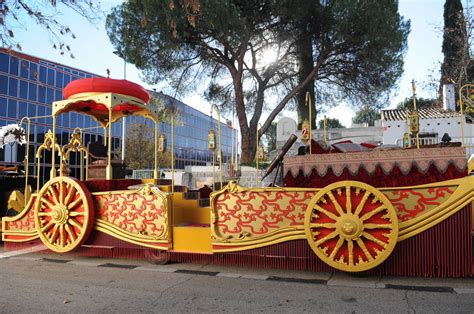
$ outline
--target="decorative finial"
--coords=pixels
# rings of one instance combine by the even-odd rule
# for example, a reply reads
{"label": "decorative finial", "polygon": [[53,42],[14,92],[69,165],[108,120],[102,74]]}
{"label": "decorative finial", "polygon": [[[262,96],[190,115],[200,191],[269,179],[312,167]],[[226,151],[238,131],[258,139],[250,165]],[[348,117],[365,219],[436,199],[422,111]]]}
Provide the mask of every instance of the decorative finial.
{"label": "decorative finial", "polygon": [[107,78],[110,78],[110,70],[108,67],[106,70],[107,76]]}

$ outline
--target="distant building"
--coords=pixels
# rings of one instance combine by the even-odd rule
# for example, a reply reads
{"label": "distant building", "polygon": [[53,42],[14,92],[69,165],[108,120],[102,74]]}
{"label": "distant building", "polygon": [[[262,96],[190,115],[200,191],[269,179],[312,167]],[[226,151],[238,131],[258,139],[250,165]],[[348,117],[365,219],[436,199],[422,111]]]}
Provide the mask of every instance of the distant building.
{"label": "distant building", "polygon": [[[418,110],[419,114],[419,137],[421,145],[436,144],[440,142],[445,132],[452,138],[452,142],[462,142],[461,116],[460,112],[445,110],[440,107],[432,107],[430,108],[422,108]],[[408,130],[407,117],[410,111],[403,109],[393,109],[389,110],[382,110],[383,144],[387,144],[403,146],[403,136]],[[471,117],[465,116],[464,130],[465,142],[467,146],[473,145],[474,130]],[[471,155],[473,153],[472,148],[468,148],[468,154]],[[412,141],[414,145],[414,139]]]}
{"label": "distant building", "polygon": [[[349,128],[327,128],[327,139],[329,144],[333,144],[338,142],[350,140],[354,143],[365,143],[378,144],[382,142],[382,130],[381,121],[377,120],[374,126],[355,125]],[[297,124],[293,119],[285,117],[278,121],[277,126],[277,149],[282,147],[291,134],[294,134],[301,138],[301,131],[297,129]],[[324,130],[320,129],[312,131],[312,138],[315,140],[324,140]],[[299,141],[295,145],[299,146],[303,144]]]}
{"label": "distant building", "polygon": [[[39,145],[43,143],[45,133],[52,128],[51,107],[53,101],[63,99],[62,89],[71,81],[83,78],[97,77],[98,75],[26,54],[0,48],[0,126],[19,122],[22,117],[40,117],[31,120],[30,145],[30,174],[33,170],[35,162],[34,154]],[[207,148],[207,134],[212,127],[217,128],[217,120],[167,95],[159,94],[160,98],[166,103],[172,102],[179,109],[181,123],[175,127],[175,140],[176,168],[182,168],[186,165],[204,165],[211,161],[211,154]],[[90,117],[72,112],[58,116],[56,129],[58,142],[66,145],[74,128],[79,127],[84,129],[84,143],[101,142],[103,138],[103,128],[97,128],[97,123]],[[15,144],[0,150],[0,166],[13,164],[20,165],[24,159],[25,153],[25,145],[21,146]],[[223,157],[224,161],[230,158],[231,153],[232,133],[237,131],[221,122]],[[122,125],[120,121],[112,126],[113,146],[117,150],[121,147],[122,131]],[[79,173],[79,156],[72,156],[70,163],[71,175],[77,177]],[[42,161],[41,174],[49,174],[51,165],[50,155],[46,154]],[[170,132],[169,124],[163,124],[160,131],[167,134],[169,144]]]}

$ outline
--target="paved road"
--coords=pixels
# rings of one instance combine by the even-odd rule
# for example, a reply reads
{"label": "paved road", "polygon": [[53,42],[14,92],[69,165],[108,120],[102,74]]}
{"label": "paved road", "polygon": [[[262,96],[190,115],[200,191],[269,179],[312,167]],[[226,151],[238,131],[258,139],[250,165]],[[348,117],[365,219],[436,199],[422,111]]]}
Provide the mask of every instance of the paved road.
{"label": "paved road", "polygon": [[[92,312],[118,312],[123,313],[146,312],[298,312],[415,312],[474,312],[474,283],[473,279],[450,280],[383,278],[372,277],[364,278],[341,275],[269,270],[253,270],[205,265],[174,264],[163,266],[151,265],[143,262],[77,258],[39,255],[23,255],[0,259],[0,312],[71,312],[75,313]],[[432,288],[439,292],[425,291],[412,291],[413,287],[428,290]]]}

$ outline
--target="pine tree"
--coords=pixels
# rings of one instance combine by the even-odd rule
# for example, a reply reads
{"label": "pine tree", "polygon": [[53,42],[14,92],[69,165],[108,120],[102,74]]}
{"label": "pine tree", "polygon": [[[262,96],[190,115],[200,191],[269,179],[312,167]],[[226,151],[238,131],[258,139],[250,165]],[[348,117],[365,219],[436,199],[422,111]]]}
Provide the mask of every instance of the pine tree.
{"label": "pine tree", "polygon": [[469,40],[466,28],[466,23],[463,11],[461,0],[446,0],[444,7],[444,28],[442,50],[444,56],[444,60],[441,67],[441,75],[439,92],[440,98],[442,95],[442,86],[445,84],[454,83],[460,86],[468,80],[468,70],[470,61],[469,48]]}

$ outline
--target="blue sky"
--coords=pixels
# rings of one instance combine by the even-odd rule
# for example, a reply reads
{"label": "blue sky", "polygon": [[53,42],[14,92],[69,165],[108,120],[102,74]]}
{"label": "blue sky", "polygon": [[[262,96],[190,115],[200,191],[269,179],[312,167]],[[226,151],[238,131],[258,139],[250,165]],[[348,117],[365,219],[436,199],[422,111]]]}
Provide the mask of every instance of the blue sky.
{"label": "blue sky", "polygon": [[[46,32],[33,24],[25,24],[23,28],[15,28],[15,34],[23,48],[23,52],[28,54],[85,70],[101,75],[106,75],[106,68],[110,69],[112,78],[123,78],[124,65],[123,60],[113,54],[113,49],[108,39],[104,26],[105,20],[95,25],[89,24],[85,19],[70,11],[62,10],[62,15],[59,19],[69,25],[78,39],[68,41],[76,58],[72,59],[68,56],[61,56],[58,51],[53,49]],[[424,87],[430,73],[439,69],[439,64],[442,60],[441,46],[442,40],[443,10],[444,0],[399,0],[399,13],[411,21],[411,32],[408,39],[408,48],[405,58],[404,73],[397,88],[393,89],[393,96],[388,107],[394,107],[406,97],[411,96],[411,79],[416,80],[418,88],[417,92],[420,97],[435,97],[435,91]],[[338,117],[344,125],[349,126],[353,114],[353,110],[344,106],[340,106],[330,109],[327,113],[329,117]],[[180,100],[206,113],[210,113],[210,106],[198,96],[194,95]],[[143,85],[150,89],[157,86],[150,86],[141,81],[139,72],[133,65],[127,64],[127,79]],[[102,0],[101,5],[103,9],[108,10],[122,1]],[[157,88],[166,92],[173,93],[162,86]],[[291,112],[282,114],[293,117]]]}

